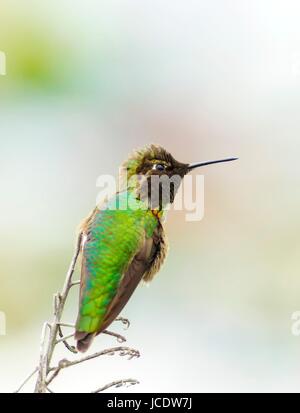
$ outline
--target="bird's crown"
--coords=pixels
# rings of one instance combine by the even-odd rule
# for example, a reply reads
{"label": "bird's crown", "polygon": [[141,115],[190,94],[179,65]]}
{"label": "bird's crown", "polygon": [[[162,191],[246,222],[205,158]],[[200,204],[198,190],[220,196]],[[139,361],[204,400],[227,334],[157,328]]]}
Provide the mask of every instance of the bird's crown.
{"label": "bird's crown", "polygon": [[129,157],[122,165],[122,169],[127,175],[128,179],[135,175],[144,174],[148,174],[150,170],[157,174],[171,172],[175,169],[186,169],[188,165],[187,164],[183,164],[175,160],[173,156],[165,149],[161,146],[156,144],[151,144],[141,149],[135,150]]}

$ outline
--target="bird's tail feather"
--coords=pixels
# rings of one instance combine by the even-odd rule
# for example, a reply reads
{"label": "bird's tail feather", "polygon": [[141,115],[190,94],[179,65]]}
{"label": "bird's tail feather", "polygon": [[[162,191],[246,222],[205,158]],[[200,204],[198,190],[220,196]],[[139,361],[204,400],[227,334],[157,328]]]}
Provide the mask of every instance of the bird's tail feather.
{"label": "bird's tail feather", "polygon": [[76,331],[75,335],[75,339],[77,342],[77,347],[78,351],[82,352],[86,352],[89,348],[96,334],[97,333],[88,333],[84,332]]}

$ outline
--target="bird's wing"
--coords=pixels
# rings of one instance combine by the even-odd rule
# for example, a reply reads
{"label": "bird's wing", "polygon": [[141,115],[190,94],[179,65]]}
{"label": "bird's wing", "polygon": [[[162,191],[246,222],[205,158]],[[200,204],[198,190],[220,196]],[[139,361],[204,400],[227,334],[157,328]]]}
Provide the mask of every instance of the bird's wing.
{"label": "bird's wing", "polygon": [[[153,229],[149,232],[149,227],[145,228],[143,217],[144,211],[130,213],[120,210],[98,210],[89,220],[88,224],[83,226],[85,241],[82,253],[81,287],[80,296],[80,306],[76,326],[75,339],[82,343],[80,350],[85,351],[91,341],[91,337],[105,329],[119,313],[126,303],[153,260],[157,246],[152,236],[157,225],[153,225]],[[84,340],[88,337],[88,342]]]}
{"label": "bird's wing", "polygon": [[137,286],[144,276],[151,268],[155,262],[160,249],[159,245],[160,239],[157,235],[159,230],[156,228],[152,237],[144,239],[142,246],[131,262],[120,283],[116,294],[107,311],[101,328],[98,332],[98,334],[107,328],[116,318],[122,310],[130,298]]}

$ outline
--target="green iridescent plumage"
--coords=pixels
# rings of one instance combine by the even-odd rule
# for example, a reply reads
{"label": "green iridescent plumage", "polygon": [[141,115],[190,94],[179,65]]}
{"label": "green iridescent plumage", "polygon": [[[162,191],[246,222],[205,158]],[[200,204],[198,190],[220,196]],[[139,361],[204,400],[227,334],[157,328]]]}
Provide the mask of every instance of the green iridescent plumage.
{"label": "green iridescent plumage", "polygon": [[[100,210],[96,213],[90,226],[88,238],[85,243],[83,249],[86,283],[81,299],[80,315],[77,322],[77,330],[92,333],[100,329],[108,307],[115,295],[121,279],[129,264],[141,246],[145,236],[150,238],[158,224],[156,217],[149,210],[145,210],[141,204],[140,206],[141,201],[136,200],[131,193],[126,191],[118,194],[108,202],[104,209]],[[129,201],[132,208],[124,210],[119,210],[119,203],[123,203]]]}

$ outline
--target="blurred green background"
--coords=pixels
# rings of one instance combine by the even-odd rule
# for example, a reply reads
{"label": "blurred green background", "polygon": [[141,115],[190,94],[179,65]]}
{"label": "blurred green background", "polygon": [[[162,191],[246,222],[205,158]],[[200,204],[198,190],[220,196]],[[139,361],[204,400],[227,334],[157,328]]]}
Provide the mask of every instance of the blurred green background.
{"label": "blurred green background", "polygon": [[[131,318],[132,326],[127,334],[128,344],[139,349],[143,357],[131,362],[115,357],[99,360],[65,371],[53,386],[54,391],[89,391],[117,378],[136,377],[142,382],[134,391],[300,391],[300,338],[291,334],[291,314],[300,309],[299,239],[300,181],[300,116],[300,6],[298,1],[256,0],[179,1],[97,0],[73,1],[2,0],[0,8],[0,48],[7,56],[7,76],[0,76],[0,107],[1,265],[0,308],[7,316],[7,335],[0,338],[0,392],[13,391],[37,362],[42,322],[51,317],[52,294],[61,287],[72,253],[77,225],[94,206],[97,194],[96,179],[101,174],[116,174],[118,166],[132,149],[153,142],[163,145],[182,161],[191,162],[230,156],[240,156],[238,163],[215,166],[205,169],[205,216],[201,222],[186,222],[183,211],[169,213],[167,228],[171,249],[166,265],[148,289],[140,286],[122,315]],[[77,299],[75,291],[64,318],[71,323],[76,317]],[[94,344],[94,350],[116,343],[101,336]]]}

